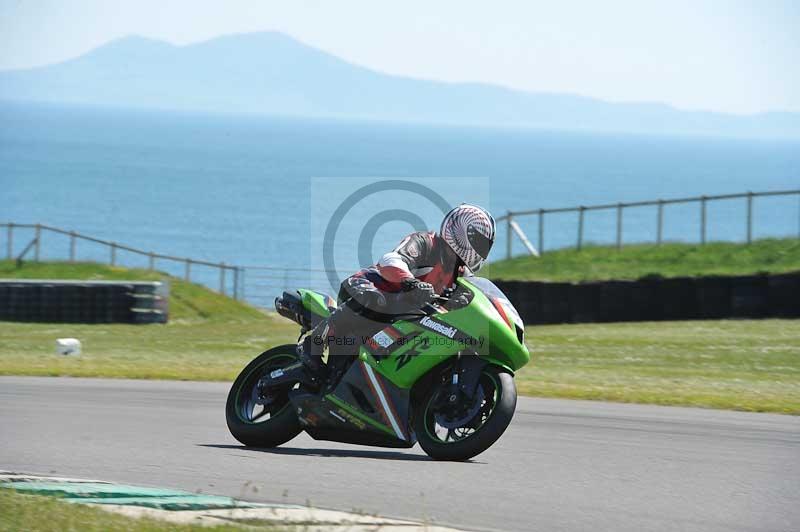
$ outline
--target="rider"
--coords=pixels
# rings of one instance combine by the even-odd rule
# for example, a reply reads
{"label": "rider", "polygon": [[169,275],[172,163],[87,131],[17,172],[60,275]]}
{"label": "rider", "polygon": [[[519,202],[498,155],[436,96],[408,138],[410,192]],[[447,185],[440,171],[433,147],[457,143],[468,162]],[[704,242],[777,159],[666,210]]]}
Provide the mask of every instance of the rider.
{"label": "rider", "polygon": [[[383,255],[376,265],[360,270],[342,282],[338,296],[340,306],[298,344],[298,354],[313,378],[319,382],[326,376],[328,368],[322,361],[323,348],[329,346],[329,355],[346,354],[352,355],[355,338],[344,342],[348,334],[371,335],[383,328],[393,315],[418,309],[453,285],[457,277],[467,271],[477,272],[487,258],[495,238],[495,220],[485,209],[471,204],[461,204],[447,213],[438,232],[416,232],[406,236],[394,250]],[[337,347],[343,345],[348,347],[342,350]]]}

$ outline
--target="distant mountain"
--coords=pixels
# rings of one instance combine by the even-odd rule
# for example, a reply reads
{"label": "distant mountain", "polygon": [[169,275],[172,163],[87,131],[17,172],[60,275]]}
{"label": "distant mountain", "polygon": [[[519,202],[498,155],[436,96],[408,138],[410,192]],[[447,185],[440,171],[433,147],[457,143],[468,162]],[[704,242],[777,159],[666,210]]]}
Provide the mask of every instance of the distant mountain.
{"label": "distant mountain", "polygon": [[638,132],[800,138],[800,113],[766,113],[744,116],[707,112],[687,112],[659,103],[611,103],[576,95],[524,92],[483,83],[448,83],[387,75],[348,62],[279,33],[267,32],[222,37],[198,44],[179,46],[140,37],[118,39],[75,59],[35,69],[0,71],[0,100],[68,103],[129,107],[310,116],[399,121],[419,121],[436,123]]}

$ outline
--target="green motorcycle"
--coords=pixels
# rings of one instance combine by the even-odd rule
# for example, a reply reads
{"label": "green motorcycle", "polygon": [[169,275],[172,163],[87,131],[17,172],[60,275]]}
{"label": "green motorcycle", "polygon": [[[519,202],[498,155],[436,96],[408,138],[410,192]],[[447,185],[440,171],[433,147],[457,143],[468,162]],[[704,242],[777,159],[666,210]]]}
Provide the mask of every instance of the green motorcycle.
{"label": "green motorcycle", "polygon": [[[245,367],[233,384],[226,403],[226,421],[233,436],[246,446],[273,447],[287,442],[304,430],[314,439],[386,447],[410,448],[418,441],[427,455],[440,460],[466,460],[486,450],[502,435],[512,419],[517,401],[513,373],[531,360],[524,342],[524,326],[516,310],[494,283],[479,277],[459,278],[453,292],[413,313],[399,316],[374,335],[362,337],[355,360],[320,389],[312,388],[293,344],[279,346],[262,353]],[[335,302],[327,295],[301,289],[294,294],[286,292],[276,300],[276,311],[298,323],[305,334],[335,309]]]}

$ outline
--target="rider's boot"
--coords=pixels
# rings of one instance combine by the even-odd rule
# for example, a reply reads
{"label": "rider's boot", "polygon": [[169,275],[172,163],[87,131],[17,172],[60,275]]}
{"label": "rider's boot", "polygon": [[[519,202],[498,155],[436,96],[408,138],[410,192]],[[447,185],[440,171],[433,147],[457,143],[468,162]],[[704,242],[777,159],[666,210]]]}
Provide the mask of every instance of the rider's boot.
{"label": "rider's boot", "polygon": [[308,335],[298,344],[297,349],[298,356],[304,367],[314,386],[318,388],[325,382],[328,373],[326,364],[322,361],[322,356],[324,349],[324,344],[321,337],[312,333]]}

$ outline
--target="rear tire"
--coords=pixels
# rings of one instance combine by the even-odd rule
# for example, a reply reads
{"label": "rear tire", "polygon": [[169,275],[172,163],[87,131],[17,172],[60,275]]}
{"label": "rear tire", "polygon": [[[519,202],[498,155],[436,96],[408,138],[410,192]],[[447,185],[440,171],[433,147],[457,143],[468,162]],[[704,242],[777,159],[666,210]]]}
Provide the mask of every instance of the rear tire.
{"label": "rear tire", "polygon": [[238,441],[247,446],[260,447],[274,447],[292,440],[302,429],[288,398],[288,392],[292,385],[286,385],[275,392],[276,400],[267,408],[255,402],[258,394],[256,387],[259,379],[270,371],[287,366],[298,361],[295,345],[288,344],[273,348],[261,354],[248,364],[233,383],[226,402],[226,417],[227,425],[231,433]]}
{"label": "rear tire", "polygon": [[437,419],[441,420],[440,414],[435,411],[435,402],[443,388],[438,384],[426,392],[419,403],[419,409],[414,419],[415,432],[421,447],[434,460],[462,461],[467,460],[483,452],[496,442],[509,425],[515,411],[517,395],[513,377],[507,371],[495,366],[487,366],[482,371],[479,386],[484,398],[474,417],[465,421],[464,426],[450,430],[439,425]]}

